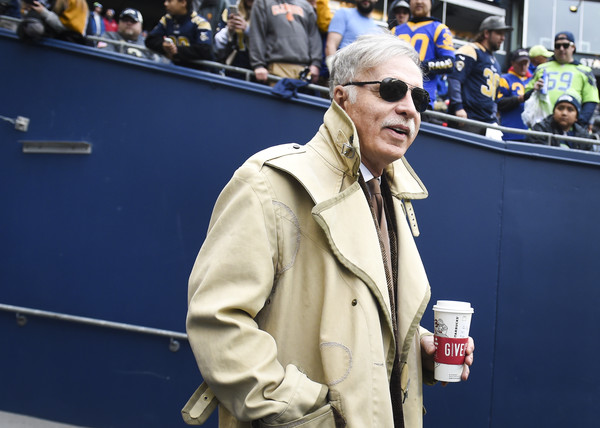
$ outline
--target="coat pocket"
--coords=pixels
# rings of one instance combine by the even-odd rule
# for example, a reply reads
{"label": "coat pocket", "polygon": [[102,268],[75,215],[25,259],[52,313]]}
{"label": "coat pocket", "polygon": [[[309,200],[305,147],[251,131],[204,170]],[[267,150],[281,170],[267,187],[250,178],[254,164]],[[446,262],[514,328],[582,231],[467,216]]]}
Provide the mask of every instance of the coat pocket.
{"label": "coat pocket", "polygon": [[326,404],[326,405],[311,413],[299,419],[284,423],[277,424],[272,424],[262,421],[258,421],[258,427],[261,428],[277,427],[282,428],[293,428],[297,427],[310,428],[336,428],[336,424],[334,414],[330,404]]}

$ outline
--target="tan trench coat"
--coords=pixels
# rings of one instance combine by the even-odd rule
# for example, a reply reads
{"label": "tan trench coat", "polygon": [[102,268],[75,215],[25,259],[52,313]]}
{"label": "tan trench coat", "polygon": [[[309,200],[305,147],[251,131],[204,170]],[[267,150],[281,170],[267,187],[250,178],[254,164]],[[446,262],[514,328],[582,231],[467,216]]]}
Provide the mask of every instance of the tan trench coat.
{"label": "tan trench coat", "polygon": [[[267,149],[253,156],[239,168],[216,202],[206,239],[200,251],[190,277],[187,328],[191,345],[206,384],[187,404],[183,415],[188,423],[202,422],[213,407],[206,409],[214,395],[218,399],[220,427],[251,427],[251,421],[260,426],[336,427],[331,405],[344,417],[348,427],[393,427],[389,382],[395,351],[385,273],[378,237],[368,202],[358,183],[359,143],[354,124],[335,101],[326,113],[322,127],[307,145],[290,144]],[[427,190],[403,158],[387,167],[397,220],[399,262],[397,293],[398,331],[406,427],[422,427],[422,376],[419,341],[420,321],[430,297],[429,284],[412,235],[418,234],[410,199],[426,198]]]}

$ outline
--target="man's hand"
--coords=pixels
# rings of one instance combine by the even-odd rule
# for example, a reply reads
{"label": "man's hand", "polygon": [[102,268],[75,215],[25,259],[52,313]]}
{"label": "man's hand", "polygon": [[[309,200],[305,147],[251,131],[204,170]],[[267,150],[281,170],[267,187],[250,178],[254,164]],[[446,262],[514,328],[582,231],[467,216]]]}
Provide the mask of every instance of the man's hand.
{"label": "man's hand", "polygon": [[35,1],[30,5],[27,7],[32,10],[33,10],[38,13],[42,13],[45,9],[46,10],[45,6],[38,2],[39,1]]}
{"label": "man's hand", "polygon": [[[434,371],[434,356],[436,348],[434,342],[434,335],[428,335],[426,336],[422,336],[420,341],[421,343],[422,359],[423,369],[432,372]],[[473,363],[474,359],[474,340],[469,336],[465,356],[465,362],[463,366],[463,370],[460,378],[464,381],[468,379],[470,372],[470,367]],[[447,382],[441,382],[443,386],[447,386]]]}
{"label": "man's hand", "polygon": [[264,67],[258,67],[253,71],[255,72],[256,80],[260,82],[266,82],[268,77],[268,70]]}
{"label": "man's hand", "polygon": [[543,78],[539,78],[535,83],[534,86],[534,90],[538,91],[542,89],[544,85],[544,81]]}
{"label": "man's hand", "polygon": [[311,76],[311,81],[312,83],[316,83],[319,77],[320,71],[318,67],[313,65],[309,66],[309,68]]}
{"label": "man's hand", "polygon": [[[455,112],[455,116],[466,119],[468,118],[466,111],[464,109],[460,109]],[[464,123],[459,123],[458,125],[459,127],[463,127],[464,125]]]}
{"label": "man's hand", "polygon": [[232,15],[229,15],[227,25],[228,30],[231,35],[237,30],[241,30],[243,33],[246,29],[248,24],[247,23],[240,15],[236,14]]}
{"label": "man's hand", "polygon": [[162,46],[166,56],[170,59],[174,59],[173,58],[177,53],[178,52],[177,47],[170,38],[165,37],[163,41],[163,42]]}

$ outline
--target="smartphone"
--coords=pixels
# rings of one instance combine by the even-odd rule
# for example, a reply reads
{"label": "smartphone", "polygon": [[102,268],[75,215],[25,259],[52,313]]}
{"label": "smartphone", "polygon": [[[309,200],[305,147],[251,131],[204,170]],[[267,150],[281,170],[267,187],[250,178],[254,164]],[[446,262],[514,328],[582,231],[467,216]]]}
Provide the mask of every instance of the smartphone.
{"label": "smartphone", "polygon": [[228,14],[231,15],[237,15],[238,13],[238,9],[236,5],[232,5],[234,6],[229,6],[228,10]]}

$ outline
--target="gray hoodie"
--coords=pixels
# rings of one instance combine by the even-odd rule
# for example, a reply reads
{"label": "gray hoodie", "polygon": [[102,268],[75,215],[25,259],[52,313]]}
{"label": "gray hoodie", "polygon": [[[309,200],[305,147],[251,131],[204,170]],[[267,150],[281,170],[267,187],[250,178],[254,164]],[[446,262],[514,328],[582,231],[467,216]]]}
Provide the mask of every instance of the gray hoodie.
{"label": "gray hoodie", "polygon": [[320,68],[322,61],[322,41],[316,23],[316,13],[310,4],[305,0],[255,0],[252,9],[250,31],[250,63],[252,68],[265,67],[270,63],[279,62],[316,66]]}

